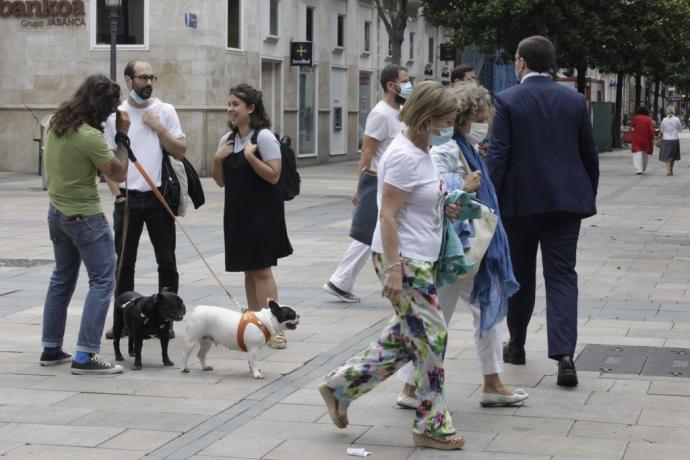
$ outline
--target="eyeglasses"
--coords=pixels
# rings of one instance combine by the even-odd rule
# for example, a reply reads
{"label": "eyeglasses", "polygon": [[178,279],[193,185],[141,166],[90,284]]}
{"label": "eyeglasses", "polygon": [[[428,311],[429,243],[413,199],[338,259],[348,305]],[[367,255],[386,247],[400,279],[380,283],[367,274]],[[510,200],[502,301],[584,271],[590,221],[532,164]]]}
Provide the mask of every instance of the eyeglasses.
{"label": "eyeglasses", "polygon": [[156,82],[158,79],[158,77],[154,75],[136,75],[132,77],[135,78],[145,83],[150,80],[152,82]]}

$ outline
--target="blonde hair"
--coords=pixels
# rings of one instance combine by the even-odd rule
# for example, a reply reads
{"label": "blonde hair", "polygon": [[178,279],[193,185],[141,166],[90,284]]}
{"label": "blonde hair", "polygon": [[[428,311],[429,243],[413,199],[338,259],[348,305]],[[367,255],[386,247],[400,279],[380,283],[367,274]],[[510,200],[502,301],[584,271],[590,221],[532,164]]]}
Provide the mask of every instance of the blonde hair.
{"label": "blonde hair", "polygon": [[467,84],[463,85],[457,85],[451,89],[451,94],[456,98],[458,110],[458,115],[455,122],[455,130],[460,131],[461,127],[466,123],[472,121],[477,114],[488,109],[490,116],[493,108],[491,95],[487,89],[481,86],[474,84]]}
{"label": "blonde hair", "polygon": [[670,116],[675,115],[675,108],[673,105],[669,105],[666,109],[667,116]]}
{"label": "blonde hair", "polygon": [[398,117],[407,127],[409,131],[419,134],[425,134],[430,129],[431,123],[431,119],[437,118],[441,118],[457,111],[457,104],[447,88],[440,83],[435,81],[425,81],[416,85],[412,93],[403,106]]}

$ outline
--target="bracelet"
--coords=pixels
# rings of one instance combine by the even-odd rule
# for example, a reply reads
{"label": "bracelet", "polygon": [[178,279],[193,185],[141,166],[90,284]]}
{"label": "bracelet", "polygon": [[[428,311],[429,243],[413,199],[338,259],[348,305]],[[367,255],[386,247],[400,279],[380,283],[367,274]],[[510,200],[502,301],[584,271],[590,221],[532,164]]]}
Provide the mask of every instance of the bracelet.
{"label": "bracelet", "polygon": [[387,273],[393,269],[393,268],[398,267],[402,270],[402,264],[399,260],[398,262],[393,264],[389,266],[384,270],[384,274],[389,274]]}

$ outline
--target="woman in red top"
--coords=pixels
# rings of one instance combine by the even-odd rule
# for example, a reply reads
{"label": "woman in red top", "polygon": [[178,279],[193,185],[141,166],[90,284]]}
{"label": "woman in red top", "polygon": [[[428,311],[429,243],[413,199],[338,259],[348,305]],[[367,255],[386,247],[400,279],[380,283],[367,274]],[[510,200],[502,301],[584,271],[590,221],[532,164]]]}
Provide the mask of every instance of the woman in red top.
{"label": "woman in red top", "polygon": [[637,110],[636,114],[631,121],[631,125],[633,130],[632,137],[632,149],[633,165],[638,175],[643,174],[646,169],[648,161],[648,155],[652,155],[654,144],[654,125],[646,106],[640,106]]}

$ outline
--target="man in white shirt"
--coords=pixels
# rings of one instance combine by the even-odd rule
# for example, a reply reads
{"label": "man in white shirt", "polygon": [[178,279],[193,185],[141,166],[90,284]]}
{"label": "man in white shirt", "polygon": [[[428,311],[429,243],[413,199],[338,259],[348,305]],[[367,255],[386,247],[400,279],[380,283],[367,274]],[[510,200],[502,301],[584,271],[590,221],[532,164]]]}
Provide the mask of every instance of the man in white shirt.
{"label": "man in white shirt", "polygon": [[[175,257],[176,237],[174,220],[163,207],[134,165],[130,163],[126,182],[118,184],[108,180],[109,187],[115,199],[114,218],[115,242],[119,268],[121,256],[123,258],[115,293],[115,297],[124,292],[134,290],[134,275],[138,246],[144,224],[153,246],[158,268],[159,292],[164,286],[177,293],[179,281]],[[132,149],[139,162],[155,184],[160,188],[164,150],[178,160],[184,159],[187,143],[174,107],[152,96],[153,85],[157,80],[150,63],[134,60],[127,64],[124,71],[125,80],[130,91],[128,99],[120,105],[119,110],[129,114],[131,125],[128,134]],[[104,134],[111,148],[115,150],[115,119],[112,115],[105,124]],[[128,198],[128,224],[124,252],[122,247],[123,220],[125,207],[125,191]],[[106,333],[106,338],[112,338],[112,329]]]}
{"label": "man in white shirt", "polygon": [[405,127],[398,117],[400,106],[412,92],[412,86],[409,80],[407,69],[395,64],[389,64],[381,71],[380,83],[384,91],[384,98],[370,111],[366,122],[361,155],[357,170],[358,184],[357,190],[352,199],[354,206],[350,236],[354,239],[337,268],[323,287],[324,291],[346,302],[360,302],[360,298],[351,293],[357,276],[370,256],[372,239],[378,216],[378,209],[376,201],[377,189],[377,167],[379,161],[391,142]]}

